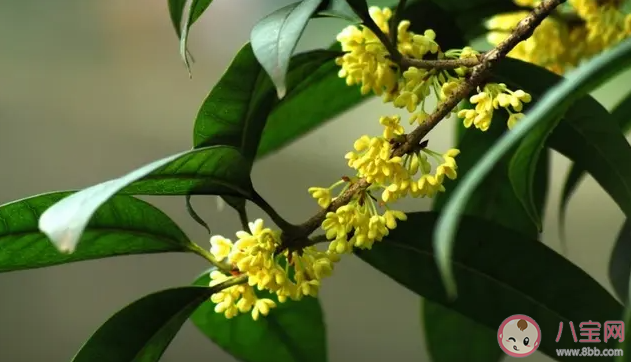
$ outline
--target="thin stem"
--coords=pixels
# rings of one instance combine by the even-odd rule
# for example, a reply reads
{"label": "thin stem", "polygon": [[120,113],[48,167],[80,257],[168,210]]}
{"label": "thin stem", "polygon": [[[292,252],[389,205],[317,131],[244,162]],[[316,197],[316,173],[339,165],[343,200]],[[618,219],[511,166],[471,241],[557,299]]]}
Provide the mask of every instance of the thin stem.
{"label": "thin stem", "polygon": [[248,216],[247,211],[244,207],[243,209],[237,210],[239,216],[240,222],[244,231],[248,231],[249,229],[249,220]]}
{"label": "thin stem", "polygon": [[229,274],[232,268],[227,264],[221,262],[215,258],[212,254],[195,243],[190,243],[192,244],[188,246],[189,250],[205,259],[220,270],[226,274]]}
{"label": "thin stem", "polygon": [[214,292],[218,292],[225,289],[247,282],[247,275],[242,275],[234,277],[233,277],[226,280],[218,284],[211,287],[217,291]]}
{"label": "thin stem", "polygon": [[254,190],[254,193],[252,201],[265,212],[268,214],[268,215],[281,230],[286,231],[294,230],[297,226],[292,224],[287,221],[277,213],[271,205],[261,196]]}

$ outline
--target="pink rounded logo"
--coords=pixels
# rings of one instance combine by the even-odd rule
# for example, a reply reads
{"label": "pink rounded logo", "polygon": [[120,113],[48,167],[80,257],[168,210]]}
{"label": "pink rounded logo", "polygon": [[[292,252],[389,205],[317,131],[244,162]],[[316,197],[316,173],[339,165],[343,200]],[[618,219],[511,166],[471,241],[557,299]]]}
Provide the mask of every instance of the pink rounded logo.
{"label": "pink rounded logo", "polygon": [[497,333],[499,346],[507,355],[514,357],[525,357],[534,353],[539,347],[541,339],[541,331],[537,323],[531,318],[525,315],[514,315],[505,319],[500,326]]}

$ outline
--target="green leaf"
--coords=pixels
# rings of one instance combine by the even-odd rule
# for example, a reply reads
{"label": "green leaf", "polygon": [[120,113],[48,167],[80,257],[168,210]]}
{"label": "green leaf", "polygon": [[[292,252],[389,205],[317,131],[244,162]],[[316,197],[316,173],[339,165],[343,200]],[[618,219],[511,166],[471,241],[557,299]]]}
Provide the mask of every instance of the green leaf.
{"label": "green leaf", "polygon": [[186,4],[187,0],[168,0],[168,5],[169,13],[171,20],[173,26],[179,39],[181,35],[182,25],[182,20],[184,12],[184,8]]}
{"label": "green leaf", "polygon": [[[449,295],[453,297],[457,293],[449,263],[452,244],[459,220],[469,199],[487,174],[492,171],[498,161],[539,124],[556,121],[561,112],[580,98],[586,99],[585,95],[594,88],[618,73],[631,63],[631,39],[610,50],[604,52],[573,72],[570,77],[551,89],[528,113],[515,127],[490,148],[480,161],[464,178],[445,208],[435,236],[438,264]],[[562,130],[552,134],[551,141],[556,139],[555,148],[575,161],[583,163],[585,167],[614,199],[627,215],[631,216],[631,170],[617,165],[631,164],[631,148],[619,131],[615,134],[609,135],[606,143],[596,147],[590,141],[603,135],[597,131],[601,122],[596,123],[591,120],[582,124],[561,122],[557,128]],[[585,159],[579,159],[589,151],[598,152],[597,157],[591,157],[595,162]],[[555,139],[558,134],[564,135]]]}
{"label": "green leaf", "polygon": [[270,14],[259,21],[252,29],[250,38],[253,51],[257,59],[269,76],[277,89],[278,98],[282,99],[286,94],[287,90],[285,82],[286,75],[288,71],[290,59],[300,38],[304,31],[308,22],[321,4],[323,0],[301,0],[301,1],[288,5]]}
{"label": "green leaf", "polygon": [[[572,165],[567,174],[563,188],[559,208],[559,224],[562,231],[565,224],[565,217],[570,198],[577,188],[580,182],[585,174],[585,170],[577,164],[572,164]],[[617,122],[624,135],[631,130],[631,92],[626,97],[621,100],[614,108],[611,113],[611,122]]]}
{"label": "green leaf", "polygon": [[349,5],[354,12],[361,18],[365,18],[364,19],[369,17],[369,10],[368,5],[366,0],[346,0]]}
{"label": "green leaf", "polygon": [[[208,300],[199,307],[191,317],[192,322],[210,339],[223,349],[242,361],[251,362],[327,362],[326,332],[323,317],[323,313],[318,299],[307,297],[298,302],[289,300],[282,304],[277,302],[277,308],[272,309],[267,317],[262,317],[257,321],[253,320],[250,314],[242,314],[228,320],[224,315],[214,312],[215,304]],[[205,273],[195,281],[195,285],[208,285],[210,280],[209,274]],[[276,301],[274,296],[264,295]]]}
{"label": "green leaf", "polygon": [[160,210],[141,200],[128,196],[116,196],[104,203],[87,225],[81,239],[82,243],[78,247],[75,253],[69,255],[58,252],[50,241],[38,228],[38,218],[46,209],[73,193],[69,192],[57,192],[39,195],[19,200],[0,206],[0,244],[0,272],[43,267],[86,260],[125,255],[188,251],[189,239],[171,219]]}
{"label": "green leaf", "polygon": [[[496,331],[478,323],[440,304],[424,299],[421,308],[424,324],[426,344],[432,362],[449,362],[462,360],[465,355],[467,361],[481,361],[488,362],[499,361],[506,355],[498,346]],[[449,341],[458,341],[457,348],[444,342]]]}
{"label": "green leaf", "polygon": [[73,252],[87,224],[99,207],[117,193],[123,193],[139,195],[186,195],[190,194],[221,195],[237,195],[250,198],[252,190],[248,165],[236,148],[225,146],[215,146],[179,153],[148,164],[122,177],[98,184],[73,194],[52,206],[41,215],[38,226],[62,252]]}
{"label": "green leaf", "polygon": [[198,148],[213,145],[230,145],[239,148],[248,159],[249,148],[256,148],[259,139],[250,135],[260,133],[265,123],[265,119],[275,102],[273,95],[265,86],[266,76],[255,57],[249,42],[237,54],[224,74],[205,99],[198,113],[194,127],[194,147]]}
{"label": "green leaf", "polygon": [[[508,228],[519,231],[534,238],[538,236],[538,230],[529,217],[511,185],[509,177],[509,166],[516,149],[504,156],[492,171],[483,181],[485,191],[473,194],[465,209],[465,214],[477,216],[497,223]],[[477,129],[466,129],[457,147],[462,152],[457,156],[458,172],[459,176],[456,180],[445,182],[445,193],[438,194],[434,199],[433,210],[442,210],[453,196],[454,191],[462,181],[464,176],[470,172],[488,149],[507,132],[506,122],[507,114],[498,110],[494,116],[490,129],[484,132]],[[543,213],[548,186],[549,164],[549,155],[547,152],[537,158],[535,199],[538,213]]]}
{"label": "green leaf", "polygon": [[[614,359],[617,362],[627,362],[631,360],[628,354],[624,355],[624,351],[628,351],[631,346],[631,339],[628,337],[631,332],[631,305],[627,305],[623,316],[624,324],[623,329],[624,327],[624,336],[627,336],[623,341],[618,343],[617,347],[622,350],[622,355],[618,356]],[[624,299],[629,301],[631,299],[631,295],[627,295]],[[631,290],[631,286],[627,286],[627,289]],[[631,277],[628,278],[631,279]]]}
{"label": "green leaf", "polygon": [[560,121],[561,116],[557,116],[555,120],[537,125],[522,141],[512,157],[508,168],[510,181],[516,195],[521,202],[528,215],[537,228],[540,233],[543,230],[541,213],[542,209],[535,201],[536,197],[534,187],[540,156],[542,151],[547,152],[545,147],[548,137]]}
{"label": "green leaf", "polygon": [[[620,318],[623,308],[602,286],[585,272],[537,240],[489,221],[470,216],[463,215],[451,256],[455,271],[455,277],[460,287],[458,298],[454,300],[447,298],[438,267],[434,262],[436,252],[431,239],[438,229],[439,214],[434,212],[409,213],[407,222],[401,222],[391,234],[369,251],[360,251],[356,254],[366,262],[417,294],[453,310],[496,332],[504,319],[515,314],[525,314],[534,319],[542,329],[542,339],[539,350],[556,360],[568,362],[571,358],[556,357],[556,348],[577,348],[567,328],[571,320],[576,324],[589,319],[602,322]],[[566,328],[559,342],[555,342],[560,322],[564,322]],[[604,344],[599,344],[599,348],[615,348],[615,340]]]}
{"label": "green leaf", "polygon": [[[272,109],[278,102],[272,84],[256,59],[250,45],[246,44],[237,55],[225,73],[206,98],[199,111],[194,125],[194,148],[220,144],[229,145],[239,148],[249,161],[253,161],[259,146],[259,142],[269,114]],[[289,93],[281,104],[301,93],[304,88],[304,79],[314,72],[321,65],[334,57],[334,53],[327,51],[313,51],[294,56],[291,62],[288,77]]]}
{"label": "green leaf", "polygon": [[617,297],[626,304],[628,303],[630,277],[631,273],[631,223],[628,218],[623,225],[619,233],[613,249],[611,253],[608,270],[608,276]]}
{"label": "green leaf", "polygon": [[369,98],[361,95],[358,90],[345,84],[344,80],[339,78],[337,74],[339,67],[331,60],[322,63],[308,75],[307,74],[300,88],[293,92],[289,92],[282,102],[278,104],[270,114],[262,134],[257,154],[258,159],[266,156],[283,147],[334,117],[358,104],[361,100]]}
{"label": "green leaf", "polygon": [[362,20],[358,17],[350,6],[347,0],[324,0],[320,5],[316,13],[316,17],[329,17],[343,19],[353,23],[358,23]]}
{"label": "green leaf", "polygon": [[[183,25],[181,19],[177,25],[181,26],[178,36],[180,37],[180,53],[190,74],[190,65],[187,52],[187,46],[189,31],[191,27],[200,17],[203,13],[211,4],[212,0],[190,0],[190,4],[188,16],[184,20]],[[183,8],[187,1],[177,0],[169,0],[170,2],[174,2],[175,4],[169,7],[172,19],[178,15],[182,20],[183,14]],[[180,10],[174,15],[171,7],[178,7],[181,6]]]}
{"label": "green leaf", "polygon": [[71,362],[152,362],[159,361],[164,352],[183,324],[197,307],[223,288],[222,286],[210,287],[188,286],[164,290],[148,295],[138,300],[117,312],[99,328],[83,346]]}
{"label": "green leaf", "polygon": [[[498,347],[497,337],[494,331],[456,312],[424,298],[421,312],[430,354],[433,362],[454,361],[457,355],[467,355],[471,361],[498,361],[505,355]],[[509,165],[514,152],[505,156],[484,181],[485,191],[475,194],[467,206],[466,214],[475,216],[494,222],[521,233],[534,239],[538,238],[538,232],[515,193],[509,179]],[[508,115],[503,112],[496,112],[490,128],[485,132],[472,128],[464,128],[460,119],[457,124],[458,148],[462,151],[457,160],[459,173],[463,175],[473,168],[485,151],[507,131],[506,120]],[[536,159],[536,198],[537,212],[542,213],[544,209],[548,186],[549,164],[549,152],[545,153]],[[446,192],[437,195],[434,200],[433,211],[439,211],[444,206],[461,179],[459,178],[445,184]],[[463,341],[456,350],[443,342],[450,339]],[[463,107],[471,107],[470,102],[464,101]],[[475,302],[484,304],[483,299]],[[504,242],[510,243],[511,239]]]}
{"label": "green leaf", "polygon": [[[339,78],[338,74],[340,67],[336,65],[334,59],[329,59],[303,75],[301,84],[294,90],[290,90],[285,98],[272,111],[265,126],[256,157],[260,158],[269,155],[303,136],[337,116],[371,98],[371,96],[362,96],[358,86],[347,86],[344,79]],[[411,30],[417,33],[422,33],[429,28],[434,29],[437,34],[437,42],[446,49],[460,47],[466,44],[452,17],[431,1],[417,1],[406,6],[402,18],[411,20]],[[331,49],[339,50],[339,44],[332,44]]]}

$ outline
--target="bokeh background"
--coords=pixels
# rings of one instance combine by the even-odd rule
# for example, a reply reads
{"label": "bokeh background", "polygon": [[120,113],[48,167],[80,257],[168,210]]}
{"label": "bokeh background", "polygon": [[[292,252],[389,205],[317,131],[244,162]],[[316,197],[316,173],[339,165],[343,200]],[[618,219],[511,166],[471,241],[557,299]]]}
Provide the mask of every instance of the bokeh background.
{"label": "bokeh background", "polygon": [[[226,68],[236,51],[248,40],[249,31],[258,18],[291,1],[217,0],[192,30],[189,45],[196,60],[190,80],[178,52],[178,43],[168,16],[166,1],[140,0],[133,1],[25,0],[0,2],[0,161],[3,171],[0,190],[0,204],[42,192],[81,188],[121,175],[148,162],[192,147],[192,123],[203,99]],[[197,256],[172,254],[115,258],[0,275],[0,362],[68,361],[97,327],[116,311],[141,296],[157,290],[190,283],[207,265]],[[418,316],[419,298],[355,258],[350,256],[324,285],[321,295],[327,325],[330,361],[365,360],[429,361]],[[376,99],[345,114],[279,152],[255,164],[253,179],[260,193],[293,222],[303,221],[318,209],[306,190],[310,186],[325,186],[348,171],[343,156],[359,135],[379,132],[376,115],[396,112]],[[567,220],[569,247],[566,256],[611,291],[605,267],[624,215],[590,177],[586,179],[571,202]],[[208,341],[188,322],[163,357],[164,362],[204,361],[231,362],[235,360]],[[560,252],[556,210],[568,160],[555,154],[543,241]],[[192,200],[217,234],[232,235],[240,226],[232,209],[218,210],[213,197]],[[164,209],[196,240],[206,247],[208,235],[186,214],[183,197],[147,198]],[[319,20],[310,25],[299,47],[303,50],[328,45],[344,24],[335,20]],[[631,76],[626,73],[594,94],[608,108],[623,96]],[[452,145],[453,122],[445,121],[431,134],[432,145],[440,150]],[[406,210],[429,210],[428,200],[412,200],[401,206]],[[550,361],[540,353],[530,361]],[[265,216],[255,208],[250,208],[251,216]]]}

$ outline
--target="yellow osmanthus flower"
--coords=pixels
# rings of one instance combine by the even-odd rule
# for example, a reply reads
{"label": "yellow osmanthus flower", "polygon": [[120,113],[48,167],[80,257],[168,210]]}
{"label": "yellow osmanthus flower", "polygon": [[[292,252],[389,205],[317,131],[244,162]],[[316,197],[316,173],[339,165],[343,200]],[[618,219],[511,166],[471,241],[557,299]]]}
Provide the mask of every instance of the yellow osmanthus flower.
{"label": "yellow osmanthus flower", "polygon": [[463,109],[458,112],[458,117],[463,118],[463,123],[466,128],[473,126],[483,131],[489,130],[491,123],[494,111],[500,108],[504,108],[509,114],[508,125],[509,129],[512,129],[516,122],[523,117],[522,108],[523,110],[523,103],[527,103],[531,101],[531,96],[522,90],[512,91],[503,83],[487,83],[483,89],[478,88],[478,93],[470,97],[470,102],[476,107],[473,109]]}
{"label": "yellow osmanthus flower", "polygon": [[[235,242],[218,235],[212,237],[210,251],[219,262],[226,260],[232,266],[234,275],[247,275],[247,284],[233,286],[212,295],[211,300],[216,304],[215,311],[224,314],[226,318],[231,318],[241,313],[251,312],[252,318],[256,321],[260,315],[266,316],[276,306],[276,302],[269,298],[258,298],[256,290],[269,292],[276,295],[278,302],[282,303],[289,299],[298,300],[305,296],[317,296],[321,279],[330,275],[333,269],[333,263],[339,260],[339,256],[330,252],[322,252],[312,246],[304,248],[300,253],[295,251],[285,251],[277,256],[273,254],[280,244],[280,233],[264,227],[262,219],[249,223],[249,232],[241,231],[236,233],[237,241]],[[212,286],[222,282],[231,277],[218,271],[214,271],[210,274]]]}
{"label": "yellow osmanthus flower", "polygon": [[[380,199],[384,202],[393,202],[408,195],[415,197],[433,197],[436,193],[445,191],[443,184],[445,177],[455,180],[457,167],[453,158],[457,154],[457,150],[450,150],[444,156],[427,148],[425,143],[412,152],[402,156],[392,157],[393,147],[397,137],[404,135],[404,129],[400,125],[400,116],[394,116],[390,117],[381,117],[380,122],[384,127],[383,137],[371,137],[364,135],[357,140],[354,145],[355,151],[347,153],[345,157],[348,161],[349,166],[357,171],[357,176],[365,178],[367,182],[371,183],[371,190],[382,190]],[[436,173],[432,174],[432,164],[429,160],[434,160],[437,165],[442,166],[436,168]],[[445,173],[441,171],[453,168],[453,172]]]}
{"label": "yellow osmanthus flower", "polygon": [[[348,26],[337,36],[337,40],[341,43],[342,49],[346,54],[336,59],[336,63],[342,68],[339,72],[339,76],[346,79],[348,85],[361,84],[361,91],[363,95],[372,91],[378,95],[392,91],[396,84],[396,74],[393,68],[394,64],[388,59],[388,51],[372,31],[363,26]],[[388,32],[388,21],[392,15],[391,9],[372,7],[369,10],[371,17],[383,32]]]}
{"label": "yellow osmanthus flower", "polygon": [[[581,0],[569,0],[569,11],[558,12],[553,16],[546,18],[535,30],[532,37],[518,44],[508,55],[511,57],[536,64],[556,73],[561,74],[575,67],[582,61],[589,58],[624,39],[631,35],[631,15],[622,13],[618,8],[621,2],[617,1]],[[487,35],[488,41],[495,46],[505,39],[515,27],[528,14],[527,10],[493,16],[486,24],[490,31]],[[534,8],[541,1],[529,0],[513,0],[517,5]]]}
{"label": "yellow osmanthus flower", "polygon": [[[415,109],[431,91],[439,91],[443,83],[456,78],[448,72],[436,72],[423,69],[411,68],[402,73],[398,66],[390,60],[387,49],[373,32],[362,25],[358,26],[353,25],[345,28],[337,37],[345,54],[335,60],[340,67],[339,76],[346,79],[348,85],[359,84],[362,95],[371,92],[384,97],[385,102],[394,101],[395,106],[400,108]],[[471,48],[464,52],[458,49],[442,53],[438,44],[435,40],[436,34],[432,29],[428,29],[422,34],[416,34],[409,30],[411,23],[404,19],[397,26],[397,49],[403,56],[413,59],[423,59],[427,54],[432,54],[440,59],[472,56],[474,52]],[[387,8],[370,7],[369,12],[371,17],[385,35],[389,35],[389,22],[393,12]],[[461,73],[466,72],[466,68],[462,68]]]}
{"label": "yellow osmanthus flower", "polygon": [[397,220],[406,220],[407,216],[403,212],[387,208],[383,214],[379,213],[376,202],[369,189],[356,194],[349,203],[339,208],[334,212],[328,212],[325,219],[322,224],[322,228],[325,232],[326,238],[331,241],[329,245],[328,252],[336,254],[343,254],[352,252],[353,248],[366,249],[370,249],[376,241],[381,241],[393,229],[397,227]]}
{"label": "yellow osmanthus flower", "polygon": [[[398,108],[404,108],[411,113],[410,124],[417,122],[422,124],[427,114],[425,108],[425,104],[428,97],[433,95],[440,99],[448,97],[457,87],[462,80],[461,76],[465,76],[469,68],[463,67],[455,69],[455,72],[445,71],[438,71],[434,69],[423,69],[411,67],[402,73],[398,81],[398,85],[395,92],[388,93],[384,98],[385,101],[392,101],[394,106]],[[480,53],[469,47],[461,49],[453,49],[441,54],[440,58],[447,59],[461,59],[471,57],[476,57]],[[420,111],[416,111],[420,106]]]}

